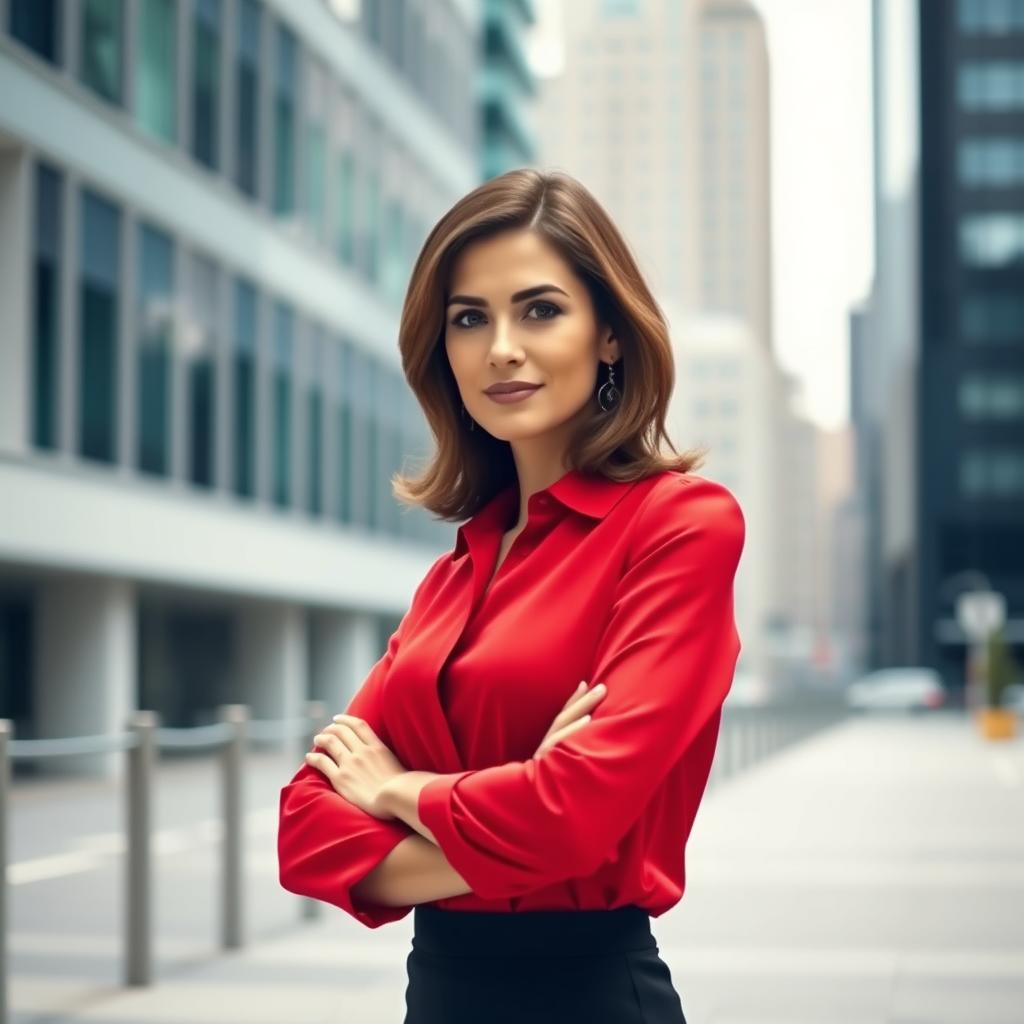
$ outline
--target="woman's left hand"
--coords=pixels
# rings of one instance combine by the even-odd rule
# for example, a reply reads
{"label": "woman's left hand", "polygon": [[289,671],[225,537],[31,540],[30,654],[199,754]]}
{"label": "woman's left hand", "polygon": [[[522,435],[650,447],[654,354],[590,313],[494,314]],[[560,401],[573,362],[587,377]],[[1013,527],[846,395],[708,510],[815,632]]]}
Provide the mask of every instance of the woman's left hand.
{"label": "woman's left hand", "polygon": [[327,752],[307,752],[305,756],[306,763],[322,772],[331,783],[336,792],[355,805],[383,821],[396,817],[382,806],[381,793],[385,783],[407,771],[366,721],[354,716],[340,713],[334,717],[334,722],[314,737],[314,744]]}

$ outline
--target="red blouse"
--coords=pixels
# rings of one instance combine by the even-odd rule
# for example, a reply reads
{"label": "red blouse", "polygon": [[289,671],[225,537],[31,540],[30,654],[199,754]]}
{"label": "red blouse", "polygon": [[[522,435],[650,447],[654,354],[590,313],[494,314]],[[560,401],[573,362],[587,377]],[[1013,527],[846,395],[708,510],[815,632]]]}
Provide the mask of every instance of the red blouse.
{"label": "red blouse", "polygon": [[[725,486],[696,474],[665,471],[624,484],[573,470],[529,498],[527,520],[488,587],[503,534],[515,524],[520,506],[517,483],[498,493],[458,529],[455,547],[436,560],[416,590],[409,609],[346,711],[367,721],[407,769],[442,773],[421,790],[417,812],[471,892],[435,901],[433,905],[454,910],[602,909],[638,903],[656,918],[678,902],[685,888],[684,850],[710,773],[722,711],[741,646],[734,619],[733,583],[745,536],[744,516],[735,498]],[[412,906],[390,907],[353,899],[351,891],[412,829],[400,820],[378,820],[338,795],[321,771],[305,763],[281,791],[278,845],[280,883],[289,891],[333,904],[372,928],[407,916]],[[580,680],[608,687],[588,721],[537,759],[533,753]]]}

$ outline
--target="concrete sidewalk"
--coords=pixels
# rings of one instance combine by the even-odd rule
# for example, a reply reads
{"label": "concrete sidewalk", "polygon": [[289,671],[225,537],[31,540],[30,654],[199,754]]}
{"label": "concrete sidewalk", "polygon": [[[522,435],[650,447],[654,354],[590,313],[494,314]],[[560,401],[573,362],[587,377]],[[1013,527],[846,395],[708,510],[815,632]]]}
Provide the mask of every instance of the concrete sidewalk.
{"label": "concrete sidewalk", "polygon": [[[961,712],[950,711],[923,718],[855,718],[778,754],[746,775],[719,783],[710,791],[698,815],[687,857],[688,886],[680,905],[652,923],[690,1024],[968,1024],[1020,1024],[1024,1019],[1024,743],[985,744]],[[405,960],[410,947],[412,918],[368,932],[337,910],[328,909],[323,921],[289,930],[278,938],[163,976],[152,989],[96,991],[88,1002],[58,1016],[12,1013],[12,1021],[108,1024],[328,1024],[400,1024],[404,1014]],[[13,979],[11,1005],[18,1009],[19,979]]]}

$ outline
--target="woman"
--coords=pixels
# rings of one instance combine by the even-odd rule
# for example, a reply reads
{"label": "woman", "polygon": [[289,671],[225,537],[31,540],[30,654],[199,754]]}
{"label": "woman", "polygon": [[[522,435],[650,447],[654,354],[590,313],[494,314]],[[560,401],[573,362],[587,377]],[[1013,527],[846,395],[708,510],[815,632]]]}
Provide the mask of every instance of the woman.
{"label": "woman", "polygon": [[593,196],[570,175],[521,169],[491,179],[462,199],[434,226],[415,264],[402,315],[400,345],[405,372],[438,440],[433,459],[419,478],[397,477],[396,494],[449,520],[463,519],[454,547],[436,560],[416,590],[409,609],[347,709],[317,735],[306,762],[281,792],[278,846],[281,884],[291,892],[329,902],[373,929],[415,911],[413,947],[407,961],[406,1024],[489,1022],[685,1023],[681,1004],[649,923],[679,901],[684,887],[684,847],[705,788],[740,645],[733,614],[733,581],[744,540],[744,515],[726,487],[692,472],[703,453],[665,455],[658,450],[674,375],[667,325],[623,239]]}

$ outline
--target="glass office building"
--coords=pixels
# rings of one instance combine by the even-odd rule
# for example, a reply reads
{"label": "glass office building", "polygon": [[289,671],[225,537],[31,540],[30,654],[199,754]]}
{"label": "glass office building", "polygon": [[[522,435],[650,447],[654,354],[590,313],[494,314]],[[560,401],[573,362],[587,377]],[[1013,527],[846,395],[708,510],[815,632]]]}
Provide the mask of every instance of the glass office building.
{"label": "glass office building", "polygon": [[[160,710],[167,724],[195,725],[226,700],[248,703],[255,718],[293,715],[310,696],[339,705],[378,655],[424,569],[451,541],[454,527],[392,498],[390,475],[414,467],[429,450],[429,431],[398,363],[397,324],[412,263],[435,218],[480,180],[479,110],[475,89],[483,46],[478,0],[412,0],[391,4],[307,0],[0,0],[0,297],[5,334],[0,366],[0,679],[16,737],[116,732],[135,706]],[[71,636],[82,657],[69,658],[59,637]]]}
{"label": "glass office building", "polygon": [[875,82],[876,278],[863,341],[868,348],[861,359],[862,416],[857,435],[871,465],[861,468],[869,482],[869,542],[872,588],[868,603],[873,664],[920,664],[936,667],[953,690],[964,686],[966,638],[956,619],[955,599],[962,590],[993,588],[1004,595],[1007,608],[1006,641],[1024,651],[1024,0],[874,0]]}

